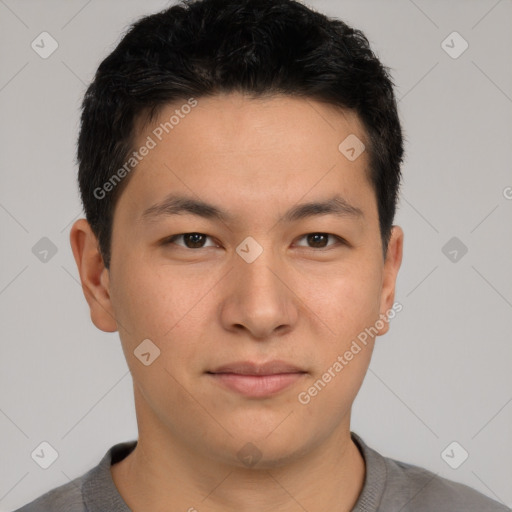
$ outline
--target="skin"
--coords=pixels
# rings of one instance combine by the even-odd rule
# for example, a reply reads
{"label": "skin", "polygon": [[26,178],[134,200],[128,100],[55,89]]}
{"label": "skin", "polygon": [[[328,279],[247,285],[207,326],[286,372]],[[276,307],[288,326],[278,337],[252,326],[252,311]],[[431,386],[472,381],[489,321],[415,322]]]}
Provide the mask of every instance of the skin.
{"label": "skin", "polygon": [[[111,467],[114,482],[129,507],[136,512],[196,509],[200,511],[351,511],[362,489],[365,475],[364,460],[350,437],[350,410],[370,362],[375,337],[305,406],[298,401],[298,394],[309,389],[350,346],[355,337],[393,307],[396,279],[402,257],[403,231],[394,225],[385,260],[382,251],[375,194],[367,174],[367,151],[351,162],[337,148],[350,133],[367,143],[364,129],[355,114],[316,101],[282,96],[253,99],[234,93],[198,99],[198,105],[138,164],[115,207],[110,270],[104,267],[95,236],[84,218],[72,226],[70,240],[93,323],[104,332],[118,331],[133,380],[139,435],[138,446],[127,458]],[[233,361],[265,362],[277,359],[291,363],[305,371],[291,386],[271,396],[252,399],[222,386],[206,372]],[[185,214],[142,220],[143,211],[164,199],[172,191],[213,204],[235,217],[228,222]],[[359,215],[317,215],[289,223],[278,220],[288,209],[300,203],[327,199],[336,193],[363,212]],[[137,147],[183,103],[167,105],[152,124],[138,124]],[[160,356],[146,367],[133,353],[144,338],[159,346]],[[247,263],[235,250],[250,235],[264,250],[252,263]],[[258,448],[262,458],[250,468],[236,454],[249,442]],[[164,243],[172,234],[201,233],[209,236],[194,245],[183,238]],[[308,242],[309,233],[329,233],[343,238],[345,244],[332,237]],[[389,330],[386,321],[378,335]]]}

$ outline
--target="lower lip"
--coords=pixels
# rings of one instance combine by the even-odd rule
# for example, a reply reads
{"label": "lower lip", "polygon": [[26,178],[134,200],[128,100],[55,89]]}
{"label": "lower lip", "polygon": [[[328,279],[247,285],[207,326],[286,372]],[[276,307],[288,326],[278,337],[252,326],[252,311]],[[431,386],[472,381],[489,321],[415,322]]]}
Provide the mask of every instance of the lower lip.
{"label": "lower lip", "polygon": [[303,377],[304,373],[289,373],[269,375],[245,375],[229,373],[219,373],[217,374],[210,374],[217,381],[224,386],[230,389],[248,397],[260,398],[273,395],[291,386]]}

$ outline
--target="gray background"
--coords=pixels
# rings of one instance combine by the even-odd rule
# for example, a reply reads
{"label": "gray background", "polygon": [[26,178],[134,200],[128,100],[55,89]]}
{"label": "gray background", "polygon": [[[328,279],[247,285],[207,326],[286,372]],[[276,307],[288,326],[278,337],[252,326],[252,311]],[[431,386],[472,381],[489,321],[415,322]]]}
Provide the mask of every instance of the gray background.
{"label": "gray background", "polygon": [[[512,304],[512,201],[511,144],[512,112],[512,5],[510,1],[347,1],[309,0],[311,6],[363,29],[383,62],[392,68],[407,143],[404,182],[397,221],[405,229],[405,254],[395,299],[404,304],[388,335],[378,339],[370,370],[355,404],[352,428],[371,446],[388,456],[425,467],[440,475],[467,484],[512,507],[512,347],[510,340]],[[167,6],[166,1],[30,1],[0,0],[0,69],[1,141],[0,222],[2,233],[2,256],[0,268],[1,353],[0,364],[0,511],[8,511],[77,476],[96,464],[112,444],[137,437],[131,383],[117,334],[101,333],[90,321],[68,240],[70,224],[82,214],[76,183],[75,146],[81,97],[101,59],[111,51],[131,20]],[[31,453],[44,440],[57,449],[59,458],[45,471],[32,460]],[[457,470],[449,467],[440,454],[454,440],[469,452],[469,457]],[[48,59],[42,59],[30,46],[42,31],[48,31],[60,46]],[[440,43],[455,30],[469,43],[469,48],[455,60],[446,53]],[[43,236],[50,239],[58,251],[44,263],[31,250]],[[454,262],[441,250],[454,235],[469,249]],[[447,39],[457,51],[461,41]]]}

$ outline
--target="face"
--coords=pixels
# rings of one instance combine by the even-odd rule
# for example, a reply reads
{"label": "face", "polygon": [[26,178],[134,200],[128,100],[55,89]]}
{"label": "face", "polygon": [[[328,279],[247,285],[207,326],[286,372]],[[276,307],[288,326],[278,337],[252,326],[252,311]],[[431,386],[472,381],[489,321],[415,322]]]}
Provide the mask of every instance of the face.
{"label": "face", "polygon": [[[351,406],[370,362],[375,332],[382,335],[389,325],[381,319],[393,306],[395,281],[401,258],[401,229],[394,227],[387,258],[383,259],[375,193],[368,177],[368,154],[353,144],[354,136],[368,145],[362,126],[355,115],[315,101],[281,96],[253,100],[238,94],[199,98],[193,108],[182,108],[186,101],[163,108],[158,118],[140,129],[135,147],[152,146],[137,165],[115,208],[110,271],[102,268],[97,255],[86,291],[94,323],[103,330],[119,330],[125,356],[133,376],[140,436],[163,435],[189,450],[232,464],[242,464],[244,454],[261,456],[260,465],[272,466],[311,451],[333,436],[348,432]],[[74,249],[80,269],[88,267],[78,247],[87,248],[86,234],[82,245],[75,241]],[[182,113],[167,132],[161,127],[178,109]],[[360,335],[373,326],[372,335]]]}

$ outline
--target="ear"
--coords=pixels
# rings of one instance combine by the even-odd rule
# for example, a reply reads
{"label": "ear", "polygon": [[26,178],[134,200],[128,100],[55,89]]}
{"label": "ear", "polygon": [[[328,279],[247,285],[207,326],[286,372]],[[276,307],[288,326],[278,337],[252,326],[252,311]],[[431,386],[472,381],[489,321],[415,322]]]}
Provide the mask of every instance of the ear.
{"label": "ear", "polygon": [[[393,226],[387,250],[386,257],[384,264],[381,297],[380,318],[387,318],[387,312],[393,308],[397,275],[402,261],[403,249],[403,244],[404,234],[402,229],[398,226]],[[378,331],[378,335],[384,335],[389,329],[389,321],[383,321],[384,327]]]}
{"label": "ear", "polygon": [[97,328],[106,332],[117,332],[117,326],[110,297],[110,290],[109,271],[105,266],[99,248],[98,241],[86,219],[79,219],[73,224],[70,234],[70,242],[80,277],[84,295],[89,305],[92,321]]}

